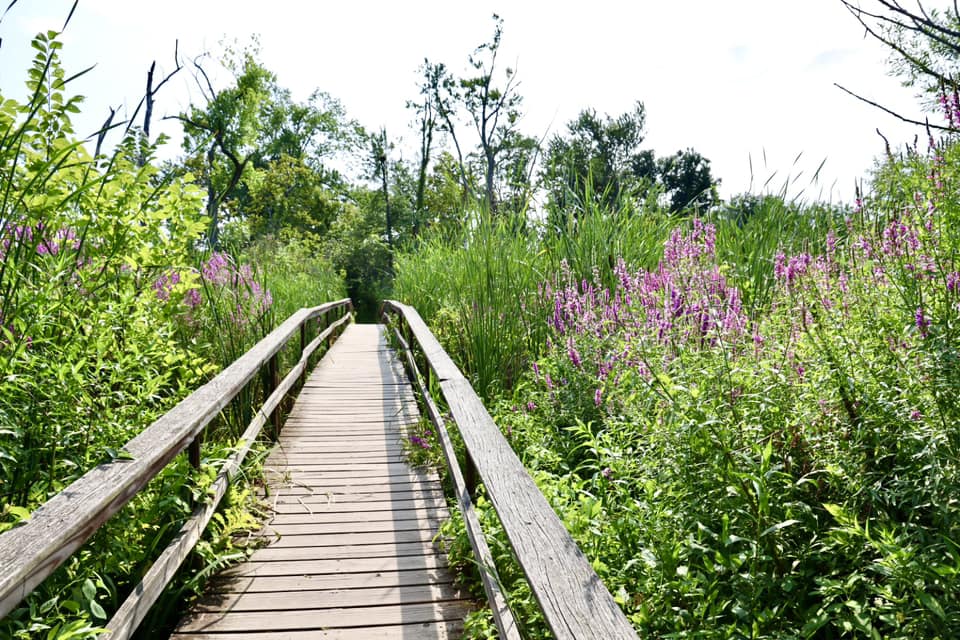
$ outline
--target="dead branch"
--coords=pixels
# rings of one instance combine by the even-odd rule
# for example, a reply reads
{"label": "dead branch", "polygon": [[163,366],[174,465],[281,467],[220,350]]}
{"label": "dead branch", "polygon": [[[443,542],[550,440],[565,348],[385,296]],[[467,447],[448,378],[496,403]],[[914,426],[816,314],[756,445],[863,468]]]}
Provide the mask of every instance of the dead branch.
{"label": "dead branch", "polygon": [[934,129],[947,132],[954,133],[960,132],[960,129],[952,127],[930,124],[926,121],[921,121],[906,117],[892,110],[864,97],[857,94],[835,82],[834,85],[846,93],[857,99],[883,111],[891,115],[904,122],[918,126],[928,126]]}

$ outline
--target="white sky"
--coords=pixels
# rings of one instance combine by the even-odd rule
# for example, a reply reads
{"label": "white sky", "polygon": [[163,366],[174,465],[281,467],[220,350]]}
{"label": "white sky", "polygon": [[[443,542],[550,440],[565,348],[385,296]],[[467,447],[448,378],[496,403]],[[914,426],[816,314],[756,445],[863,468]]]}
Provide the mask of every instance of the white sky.
{"label": "white sky", "polygon": [[[529,136],[559,131],[586,106],[614,116],[628,110],[637,99],[647,106],[646,147],[663,156],[691,146],[711,161],[713,173],[722,180],[721,194],[728,196],[750,189],[752,156],[754,192],[773,174],[777,190],[789,176],[809,196],[852,201],[854,180],[864,176],[883,147],[877,127],[895,144],[912,140],[917,131],[839,91],[834,81],[904,113],[919,114],[912,92],[887,75],[886,51],[869,39],[838,0],[688,0],[629,2],[607,0],[536,2],[373,1],[239,0],[82,0],[65,34],[63,55],[69,74],[96,62],[97,68],[74,85],[75,92],[88,96],[83,118],[75,120],[79,134],[95,130],[111,105],[137,105],[151,60],[171,70],[175,38],[185,56],[216,49],[224,36],[246,43],[253,32],[260,35],[263,63],[301,100],[317,87],[342,100],[349,115],[371,130],[385,124],[391,137],[403,135],[412,150],[415,139],[405,101],[416,97],[417,69],[425,57],[464,72],[468,54],[493,32],[492,12],[505,18],[501,61],[518,69],[525,116],[520,126]],[[0,25],[0,93],[22,99],[31,36],[41,29],[60,29],[73,0],[20,0]],[[180,111],[190,101],[189,76],[183,74],[157,97],[157,116]],[[819,184],[810,185],[811,173],[826,158]]]}

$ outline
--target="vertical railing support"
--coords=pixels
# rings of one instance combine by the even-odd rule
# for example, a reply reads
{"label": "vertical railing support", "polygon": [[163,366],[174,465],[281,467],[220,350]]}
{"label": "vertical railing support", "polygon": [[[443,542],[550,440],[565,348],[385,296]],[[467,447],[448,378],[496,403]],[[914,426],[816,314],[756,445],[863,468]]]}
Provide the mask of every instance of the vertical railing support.
{"label": "vertical railing support", "polygon": [[[267,387],[265,395],[267,397],[275,391],[279,385],[280,380],[279,369],[279,352],[271,357],[268,364],[267,383]],[[279,438],[281,427],[281,403],[278,403],[276,407],[271,414],[273,429],[272,435],[274,439]]]}
{"label": "vertical railing support", "polygon": [[189,462],[193,468],[199,470],[201,463],[201,449],[203,432],[201,431],[191,443],[188,449],[188,454]]}
{"label": "vertical railing support", "polygon": [[476,501],[477,495],[478,473],[473,460],[468,451],[465,455],[464,479],[467,490],[472,500]]}
{"label": "vertical railing support", "polygon": [[[331,348],[336,340],[337,335],[335,335],[339,333],[339,329],[335,329],[335,330],[331,332],[327,339],[327,349]],[[327,318],[326,321],[327,326],[329,326],[335,322],[341,317],[338,309],[338,317],[334,318]]]}
{"label": "vertical railing support", "polygon": [[[300,326],[300,358],[302,359],[305,349],[308,343],[307,336],[307,323],[305,320]],[[304,366],[304,369],[299,379],[299,388],[302,389],[305,385],[307,377],[308,366]]]}

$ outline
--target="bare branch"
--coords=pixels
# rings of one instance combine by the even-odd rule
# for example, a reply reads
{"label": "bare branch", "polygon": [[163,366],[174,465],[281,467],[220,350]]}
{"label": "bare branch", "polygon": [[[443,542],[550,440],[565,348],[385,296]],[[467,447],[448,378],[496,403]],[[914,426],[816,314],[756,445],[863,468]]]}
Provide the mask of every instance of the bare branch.
{"label": "bare branch", "polygon": [[934,21],[927,13],[921,2],[917,3],[921,13],[922,17],[903,8],[899,3],[886,0],[876,0],[892,11],[907,18],[916,24],[919,30],[921,25],[955,38],[960,38],[960,32],[946,27]]}
{"label": "bare branch", "polygon": [[94,155],[95,158],[100,155],[102,147],[106,134],[111,127],[116,111],[113,107],[108,107],[109,111],[109,114],[105,121],[97,133],[97,138]]}
{"label": "bare branch", "polygon": [[4,18],[5,18],[7,13],[17,4],[18,0],[11,0],[10,2],[4,11],[3,14],[0,14],[0,22],[1,24]]}
{"label": "bare branch", "polygon": [[890,109],[857,94],[834,82],[835,86],[855,98],[887,113],[906,123],[921,126],[925,126],[942,131],[954,133],[960,132],[960,130],[952,127],[930,124],[926,121],[921,121],[903,116],[895,112]]}
{"label": "bare branch", "polygon": [[[154,74],[156,67],[156,61],[152,63],[147,75],[146,92],[145,91],[146,108],[144,116],[143,127],[144,137],[148,143],[150,139],[150,130],[154,106],[155,97],[159,90],[183,68],[178,55],[178,41],[175,41],[175,51],[174,55],[175,63],[175,69],[164,77],[155,87],[153,84]],[[145,162],[145,158],[141,155],[141,167]]]}
{"label": "bare branch", "polygon": [[198,61],[203,55],[196,57],[192,62],[193,65],[205,82],[208,91],[204,91],[203,85],[200,85],[198,78],[198,84],[204,97],[208,102],[212,102],[215,98],[217,93],[214,89],[211,80],[203,67]]}

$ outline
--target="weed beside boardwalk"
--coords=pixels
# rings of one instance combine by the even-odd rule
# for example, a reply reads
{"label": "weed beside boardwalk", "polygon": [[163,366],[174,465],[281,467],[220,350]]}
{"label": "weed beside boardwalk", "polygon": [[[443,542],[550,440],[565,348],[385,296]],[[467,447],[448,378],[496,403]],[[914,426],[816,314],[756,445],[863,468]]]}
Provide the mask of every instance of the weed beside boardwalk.
{"label": "weed beside boardwalk", "polygon": [[[811,210],[805,237],[783,236],[787,242],[764,242],[751,223],[678,219],[649,259],[614,260],[610,276],[572,267],[549,240],[535,240],[490,268],[435,276],[432,302],[492,287],[501,303],[484,309],[433,304],[429,319],[469,371],[476,359],[469,336],[484,313],[520,329],[528,344],[494,337],[483,347],[524,366],[484,388],[501,428],[642,636],[793,638],[822,637],[949,638],[960,625],[960,523],[957,419],[960,393],[960,209],[956,200],[960,146],[946,140],[890,161],[878,171],[874,191],[852,210]],[[547,634],[501,533],[496,535],[501,574],[529,638]],[[399,264],[398,287],[404,282],[404,267],[441,259],[454,263],[460,249],[434,247]],[[520,242],[502,230],[477,238],[491,254]],[[767,236],[798,226],[806,214],[802,208],[780,220],[767,216]],[[452,521],[452,558],[463,563],[467,551],[462,526]],[[489,623],[471,620],[472,634],[482,637]],[[481,499],[481,516],[496,532],[496,522]],[[525,275],[501,276],[510,265],[524,265]],[[418,306],[414,290],[406,300]]]}

